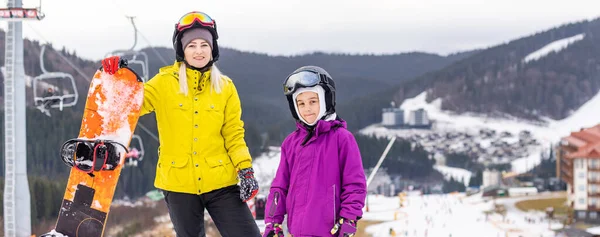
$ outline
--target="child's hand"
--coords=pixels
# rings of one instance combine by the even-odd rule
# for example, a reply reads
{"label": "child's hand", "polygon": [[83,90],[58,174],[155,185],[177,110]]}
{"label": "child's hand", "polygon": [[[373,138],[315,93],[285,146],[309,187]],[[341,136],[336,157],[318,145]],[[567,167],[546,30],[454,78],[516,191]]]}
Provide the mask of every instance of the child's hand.
{"label": "child's hand", "polygon": [[352,220],[348,220],[344,218],[340,218],[337,224],[336,222],[335,224],[331,231],[331,234],[338,234],[334,236],[343,237],[353,237],[355,234],[357,229],[356,226],[356,221]]}
{"label": "child's hand", "polygon": [[254,177],[254,173],[253,168],[245,168],[247,169],[243,169],[238,172],[238,177],[240,180],[240,197],[244,203],[245,202],[249,200],[250,200],[255,197],[258,192],[259,188],[259,187],[258,183]]}
{"label": "child's hand", "polygon": [[267,223],[264,233],[263,237],[284,237],[284,234],[280,224],[276,223],[275,224],[269,223]]}

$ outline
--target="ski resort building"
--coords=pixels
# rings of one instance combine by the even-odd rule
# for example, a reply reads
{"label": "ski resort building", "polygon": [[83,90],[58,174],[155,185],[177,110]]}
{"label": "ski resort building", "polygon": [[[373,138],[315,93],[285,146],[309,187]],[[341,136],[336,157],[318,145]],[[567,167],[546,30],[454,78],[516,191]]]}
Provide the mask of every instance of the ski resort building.
{"label": "ski resort building", "polygon": [[425,127],[429,126],[430,124],[427,112],[423,108],[412,111],[410,111],[408,121],[407,121],[410,126]]}
{"label": "ski resort building", "polygon": [[394,107],[388,108],[382,108],[382,121],[381,125],[392,128],[415,128],[430,129],[432,125],[432,120],[431,122],[429,118],[426,110],[422,108],[415,110],[410,111],[406,111],[402,109]]}
{"label": "ski resort building", "polygon": [[391,127],[398,126],[402,126],[404,123],[404,112],[402,109],[398,108],[384,108],[382,111],[382,125]]}
{"label": "ski resort building", "polygon": [[557,152],[557,176],[567,184],[568,203],[574,212],[573,217],[577,220],[594,223],[600,223],[600,124],[593,127],[582,129],[576,132],[572,132],[569,136],[562,138]]}

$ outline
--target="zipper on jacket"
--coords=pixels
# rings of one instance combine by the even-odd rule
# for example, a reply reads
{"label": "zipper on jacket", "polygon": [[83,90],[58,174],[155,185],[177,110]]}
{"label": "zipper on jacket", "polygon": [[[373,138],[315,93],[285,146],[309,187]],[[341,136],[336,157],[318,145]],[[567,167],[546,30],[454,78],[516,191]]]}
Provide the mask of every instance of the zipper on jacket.
{"label": "zipper on jacket", "polygon": [[333,218],[333,222],[335,225],[336,221],[336,211],[335,202],[336,204],[335,197],[335,192],[336,194],[335,190],[336,192],[335,188],[335,184],[334,183],[332,187],[333,191],[333,215],[334,213]]}
{"label": "zipper on jacket", "polygon": [[312,136],[314,132],[314,128],[308,128],[308,130],[307,128],[308,132],[307,136],[306,136],[301,144],[303,146],[307,143]]}
{"label": "zipper on jacket", "polygon": [[270,217],[273,217],[278,205],[279,192],[275,192],[274,195],[274,197],[273,204],[272,204],[270,209],[269,212]]}

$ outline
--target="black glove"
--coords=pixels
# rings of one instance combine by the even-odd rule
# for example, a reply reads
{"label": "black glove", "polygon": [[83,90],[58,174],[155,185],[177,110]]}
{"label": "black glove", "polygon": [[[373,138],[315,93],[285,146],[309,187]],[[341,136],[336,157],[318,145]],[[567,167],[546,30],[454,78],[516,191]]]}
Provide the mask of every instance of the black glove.
{"label": "black glove", "polygon": [[249,167],[251,168],[246,168],[239,171],[238,172],[238,177],[240,180],[240,197],[244,203],[249,200],[250,200],[256,196],[259,190],[259,186],[257,181],[254,176],[254,173],[253,168]]}

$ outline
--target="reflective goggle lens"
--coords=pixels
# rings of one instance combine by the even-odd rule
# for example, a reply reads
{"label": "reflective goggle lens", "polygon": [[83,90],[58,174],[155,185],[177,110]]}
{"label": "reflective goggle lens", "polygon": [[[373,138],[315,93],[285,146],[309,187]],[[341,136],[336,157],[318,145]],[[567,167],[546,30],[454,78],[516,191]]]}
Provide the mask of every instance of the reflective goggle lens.
{"label": "reflective goggle lens", "polygon": [[311,87],[316,85],[320,82],[320,78],[319,74],[312,72],[306,71],[302,71],[297,73],[290,75],[284,84],[284,94],[287,95],[294,93],[299,86],[302,87]]}
{"label": "reflective goggle lens", "polygon": [[194,22],[197,22],[201,24],[201,25],[214,27],[214,21],[211,17],[204,13],[200,12],[192,12],[185,15],[181,18],[180,19],[177,25],[177,30],[182,30],[193,25]]}

